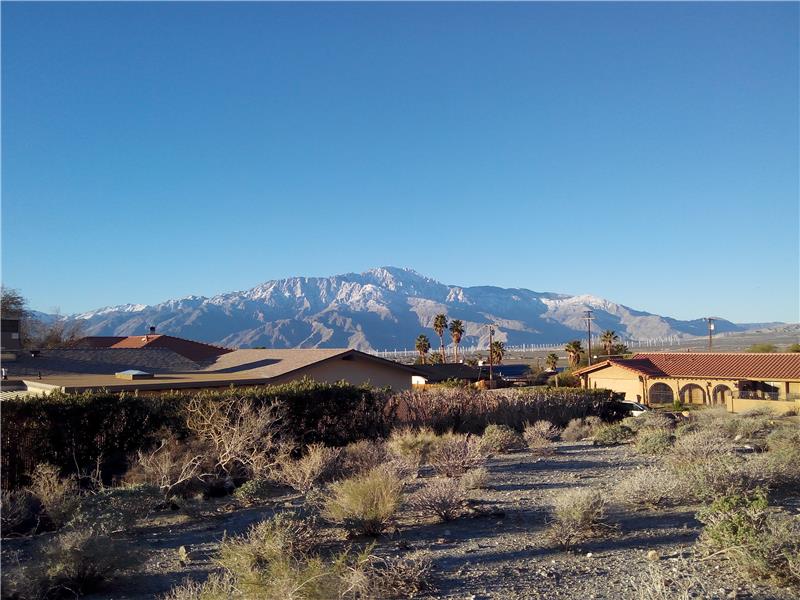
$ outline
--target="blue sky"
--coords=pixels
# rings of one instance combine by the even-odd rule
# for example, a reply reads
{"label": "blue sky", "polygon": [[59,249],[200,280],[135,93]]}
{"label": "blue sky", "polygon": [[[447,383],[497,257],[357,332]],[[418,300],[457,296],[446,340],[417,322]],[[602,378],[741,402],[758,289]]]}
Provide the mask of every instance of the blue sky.
{"label": "blue sky", "polygon": [[21,290],[38,310],[60,307],[66,313],[126,302],[154,303],[173,297],[245,289],[268,279],[359,271],[380,265],[407,266],[449,284],[514,287],[602,296],[636,308],[681,318],[717,315],[739,321],[799,320],[798,4],[508,4],[2,3],[2,281]]}

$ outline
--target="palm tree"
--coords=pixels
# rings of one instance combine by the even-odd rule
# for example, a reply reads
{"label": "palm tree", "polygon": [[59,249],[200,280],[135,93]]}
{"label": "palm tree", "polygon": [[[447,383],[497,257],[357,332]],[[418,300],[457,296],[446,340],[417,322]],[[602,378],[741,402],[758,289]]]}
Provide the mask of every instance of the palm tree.
{"label": "palm tree", "polygon": [[415,347],[419,354],[422,364],[426,364],[426,358],[431,346],[429,339],[426,335],[420,334],[416,340]]}
{"label": "palm tree", "polygon": [[584,352],[581,341],[579,340],[574,340],[565,345],[564,349],[567,353],[569,358],[569,363],[571,368],[575,368],[579,364],[581,357]]}
{"label": "palm tree", "polygon": [[603,346],[605,353],[607,357],[613,355],[612,351],[615,344],[619,339],[619,336],[612,330],[605,330],[602,334],[600,338],[601,343]]}
{"label": "palm tree", "polygon": [[545,359],[546,364],[551,371],[556,371],[559,358],[556,353],[549,353]]}
{"label": "palm tree", "polygon": [[465,331],[462,320],[455,319],[450,322],[449,329],[454,345],[454,362],[458,363],[458,352],[461,339]]}
{"label": "palm tree", "polygon": [[433,328],[437,334],[440,338],[440,344],[442,360],[442,363],[446,363],[446,359],[444,343],[443,338],[445,330],[447,330],[448,324],[447,316],[444,314],[437,314],[434,319]]}
{"label": "palm tree", "polygon": [[505,351],[505,346],[503,342],[499,341],[493,341],[491,345],[490,350],[493,365],[494,364],[501,364]]}

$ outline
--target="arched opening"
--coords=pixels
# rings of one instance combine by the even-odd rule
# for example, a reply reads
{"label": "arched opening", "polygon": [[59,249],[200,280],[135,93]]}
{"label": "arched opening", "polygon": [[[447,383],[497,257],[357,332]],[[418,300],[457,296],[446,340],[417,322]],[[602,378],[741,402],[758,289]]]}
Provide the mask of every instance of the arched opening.
{"label": "arched opening", "polygon": [[654,404],[672,404],[674,400],[674,396],[672,388],[668,385],[664,383],[655,383],[649,388],[648,397],[649,403]]}
{"label": "arched opening", "polygon": [[727,385],[719,384],[713,388],[712,392],[713,404],[726,404],[728,400],[732,397],[732,391]]}
{"label": "arched opening", "polygon": [[682,403],[687,404],[705,404],[705,392],[698,384],[688,384],[682,388],[680,392],[680,398]]}

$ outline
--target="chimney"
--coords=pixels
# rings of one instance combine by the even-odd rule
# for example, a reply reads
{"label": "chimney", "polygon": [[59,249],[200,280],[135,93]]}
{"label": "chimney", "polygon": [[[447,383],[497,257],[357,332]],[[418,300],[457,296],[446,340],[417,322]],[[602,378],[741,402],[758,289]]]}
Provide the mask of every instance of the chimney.
{"label": "chimney", "polygon": [[155,335],[156,329],[156,327],[151,325],[149,329],[150,335]]}

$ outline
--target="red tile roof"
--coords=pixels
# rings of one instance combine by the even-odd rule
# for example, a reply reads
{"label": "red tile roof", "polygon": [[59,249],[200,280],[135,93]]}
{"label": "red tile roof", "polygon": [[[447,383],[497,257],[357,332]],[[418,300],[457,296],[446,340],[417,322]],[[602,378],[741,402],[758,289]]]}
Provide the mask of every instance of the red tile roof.
{"label": "red tile roof", "polygon": [[231,352],[231,349],[160,334],[149,334],[137,336],[128,336],[110,347],[115,348],[166,348],[194,361],[203,361]]}
{"label": "red tile roof", "polygon": [[638,353],[630,360],[612,361],[619,364],[627,363],[634,367],[645,362],[668,377],[699,377],[741,379],[764,379],[769,380],[800,379],[800,353],[713,353],[686,352],[682,353]]}

